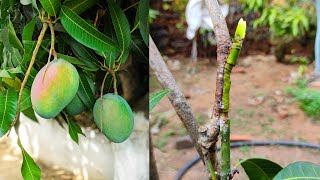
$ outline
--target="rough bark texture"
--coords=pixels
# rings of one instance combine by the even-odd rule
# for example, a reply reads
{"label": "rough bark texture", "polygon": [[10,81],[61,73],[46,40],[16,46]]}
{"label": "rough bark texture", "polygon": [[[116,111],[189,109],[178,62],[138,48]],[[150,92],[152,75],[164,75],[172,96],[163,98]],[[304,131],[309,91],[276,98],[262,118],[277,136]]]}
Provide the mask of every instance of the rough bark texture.
{"label": "rough bark texture", "polygon": [[203,154],[205,154],[206,159],[211,161],[212,164],[215,171],[217,171],[216,145],[219,132],[219,122],[221,118],[221,111],[223,107],[222,99],[223,95],[224,79],[224,70],[226,63],[232,44],[228,28],[225,20],[220,9],[219,4],[217,0],[205,0],[207,7],[213,23],[213,29],[216,37],[217,43],[217,70],[216,87],[215,96],[214,115],[211,122],[204,127],[201,139],[202,139],[202,142],[198,142],[202,144]]}
{"label": "rough bark texture", "polygon": [[172,89],[172,93],[168,94],[169,99],[175,110],[189,134],[195,145],[197,150],[201,157],[203,157],[200,145],[197,143],[199,138],[198,125],[195,117],[190,106],[187,104],[186,99],[183,94],[180,90],[175,81],[172,75],[164,61],[161,55],[153,41],[151,37],[149,37],[150,41],[149,42],[149,62],[151,67],[155,73],[157,78],[161,84],[164,89]]}

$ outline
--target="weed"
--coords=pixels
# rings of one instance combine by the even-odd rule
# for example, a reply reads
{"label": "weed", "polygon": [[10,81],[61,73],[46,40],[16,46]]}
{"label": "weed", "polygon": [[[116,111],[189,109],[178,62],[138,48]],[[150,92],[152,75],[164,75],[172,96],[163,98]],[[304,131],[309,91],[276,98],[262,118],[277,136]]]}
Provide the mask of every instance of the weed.
{"label": "weed", "polygon": [[310,117],[314,119],[319,119],[320,117],[320,110],[319,112],[320,106],[320,92],[315,90],[313,90],[306,88],[292,88],[292,87],[287,89],[287,93],[291,95],[298,101],[299,105],[300,108]]}

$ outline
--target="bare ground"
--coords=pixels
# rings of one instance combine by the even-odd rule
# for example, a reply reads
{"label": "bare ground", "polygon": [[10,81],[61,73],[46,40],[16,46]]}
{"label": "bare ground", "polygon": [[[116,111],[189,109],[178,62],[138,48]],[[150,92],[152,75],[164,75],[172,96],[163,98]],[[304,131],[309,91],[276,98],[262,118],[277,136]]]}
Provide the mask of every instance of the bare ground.
{"label": "bare ground", "polygon": [[[301,111],[293,98],[287,95],[286,89],[290,84],[299,65],[288,65],[277,63],[273,56],[265,55],[257,55],[241,58],[237,67],[232,75],[232,84],[230,96],[231,104],[230,103],[231,135],[245,135],[254,140],[283,140],[298,141],[316,143],[320,143],[320,123],[316,120],[312,120]],[[173,109],[168,99],[166,98],[151,112],[151,119],[154,124],[161,124],[160,131],[153,133],[153,141],[160,179],[173,179],[181,167],[195,156],[196,152],[193,148],[189,149],[179,150],[175,149],[175,143],[178,138],[187,134],[177,115],[171,110]],[[191,76],[188,72],[188,59],[179,57],[169,58],[171,61],[174,59],[182,60],[182,64],[174,64],[170,66],[173,70],[172,72],[180,88],[187,97],[190,104],[197,117],[200,124],[204,123],[208,120],[213,108],[214,93],[215,89],[216,67],[205,60],[200,61],[197,66],[199,73]],[[259,157],[271,159],[283,166],[296,161],[310,161],[316,163],[320,163],[320,156],[319,151],[307,149],[280,147],[257,147],[253,148],[245,147],[237,149],[233,149],[231,153],[232,161],[231,165],[235,166],[239,160],[252,157]],[[206,179],[206,171],[202,163],[197,163],[184,177],[184,179]],[[151,92],[161,89],[154,75],[150,76],[150,88]],[[248,179],[241,167],[239,167],[240,175],[236,175],[235,180],[243,180]],[[311,64],[309,68],[310,73],[313,68]]]}

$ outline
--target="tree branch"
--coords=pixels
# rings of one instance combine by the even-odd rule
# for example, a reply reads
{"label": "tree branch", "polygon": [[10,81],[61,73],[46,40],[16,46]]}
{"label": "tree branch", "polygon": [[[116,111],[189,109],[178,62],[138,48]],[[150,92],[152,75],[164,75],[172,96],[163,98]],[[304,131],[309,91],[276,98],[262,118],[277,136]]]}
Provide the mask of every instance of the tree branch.
{"label": "tree branch", "polygon": [[223,105],[222,96],[223,98],[224,76],[224,71],[226,63],[230,50],[232,44],[227,25],[217,0],[205,0],[208,10],[212,20],[213,25],[213,29],[216,37],[217,43],[217,72],[216,81],[215,102],[212,120],[205,126],[200,128],[201,132],[201,135],[199,143],[202,145],[202,150],[205,157],[205,162],[209,161],[212,165],[214,170],[217,171],[216,145],[216,142],[218,138]]}
{"label": "tree branch", "polygon": [[194,143],[197,150],[199,154],[203,159],[202,151],[200,145],[198,144],[199,134],[198,129],[199,127],[196,120],[191,108],[186,101],[186,99],[183,94],[180,90],[175,81],[172,75],[158,50],[150,35],[149,40],[149,63],[151,67],[155,73],[158,80],[164,89],[172,89],[172,92],[168,94],[169,99],[175,110],[189,134]]}

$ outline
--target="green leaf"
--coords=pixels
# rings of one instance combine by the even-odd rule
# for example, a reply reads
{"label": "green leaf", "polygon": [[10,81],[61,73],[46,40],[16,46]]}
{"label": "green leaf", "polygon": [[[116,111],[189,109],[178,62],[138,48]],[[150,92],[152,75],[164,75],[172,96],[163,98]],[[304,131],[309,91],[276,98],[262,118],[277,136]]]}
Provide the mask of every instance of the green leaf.
{"label": "green leaf", "polygon": [[12,74],[17,74],[21,73],[22,74],[23,73],[21,67],[19,66],[16,68],[14,68],[8,69],[8,72]]}
{"label": "green leaf", "polygon": [[64,5],[68,7],[74,12],[77,14],[80,14],[84,12],[91,7],[97,3],[97,0],[69,0],[65,2]]}
{"label": "green leaf", "polygon": [[96,50],[100,52],[107,52],[105,51],[114,52],[119,51],[118,45],[109,38],[97,30],[94,26],[90,24],[75,13],[69,8],[65,6],[62,6],[60,17],[61,22],[66,31],[75,39],[79,42],[88,47],[92,49]]}
{"label": "green leaf", "polygon": [[33,121],[38,123],[38,119],[37,119],[34,111],[32,107],[29,107],[29,108],[23,111],[22,112],[25,116],[29,118]]}
{"label": "green leaf", "polygon": [[20,0],[20,3],[23,5],[28,5],[32,3],[32,0]]}
{"label": "green leaf", "polygon": [[145,43],[146,44],[148,45],[149,41],[149,25],[148,21],[149,13],[149,0],[140,0],[139,5],[138,12],[139,10],[139,20],[140,18],[139,26],[140,32]]}
{"label": "green leaf", "polygon": [[124,13],[122,9],[116,4],[115,4],[113,0],[108,0],[108,5],[112,21],[113,24],[120,48],[121,51],[124,51],[129,47],[131,39],[130,28],[130,26],[125,14]]}
{"label": "green leaf", "polygon": [[60,0],[40,0],[40,2],[43,7],[47,13],[51,16],[57,16],[60,10],[61,4]]}
{"label": "green leaf", "polygon": [[11,77],[7,70],[3,69],[4,70],[0,70],[0,77],[3,78],[11,78]]}
{"label": "green leaf", "polygon": [[120,55],[119,54],[118,52],[112,52],[108,53],[103,53],[103,57],[105,58],[105,62],[108,67],[111,68],[114,66],[116,58]]}
{"label": "green leaf", "polygon": [[120,64],[123,64],[127,59],[129,55],[130,51],[129,47],[128,49],[125,50],[122,55],[120,59]]}
{"label": "green leaf", "polygon": [[28,89],[25,88],[22,93],[22,98],[20,104],[20,111],[22,112],[31,107],[32,106],[31,99],[31,91],[32,90]]}
{"label": "green leaf", "polygon": [[131,43],[131,49],[134,53],[140,57],[139,59],[143,59],[147,61],[149,60],[148,55],[148,48],[142,39],[137,37],[133,37]]}
{"label": "green leaf", "polygon": [[23,30],[22,39],[24,43],[25,40],[29,40],[32,41],[32,36],[35,28],[36,20],[36,16],[27,24],[26,24]]}
{"label": "green leaf", "polygon": [[291,164],[290,164],[284,168],[275,176],[273,180],[290,180],[295,179],[299,180],[304,179],[306,180],[311,179],[316,179],[320,180],[320,165],[308,162],[296,162]]}
{"label": "green leaf", "polygon": [[71,63],[71,64],[80,65],[84,65],[82,66],[86,65],[78,59],[74,57],[70,56],[57,53],[58,58],[61,58]]}
{"label": "green leaf", "polygon": [[281,166],[269,160],[265,159],[255,158],[251,158],[253,159],[247,159],[240,162],[242,167],[243,167],[250,180],[272,180],[272,179],[282,168]]}
{"label": "green leaf", "polygon": [[9,41],[12,46],[12,47],[16,48],[20,50],[23,50],[23,46],[19,39],[18,38],[14,29],[12,22],[9,20],[8,26],[9,40]]}
{"label": "green leaf", "polygon": [[85,76],[83,72],[79,72],[79,77],[80,82],[79,85],[78,94],[83,103],[91,110],[94,105],[95,101],[95,98],[93,93],[90,87],[88,80]]}
{"label": "green leaf", "polygon": [[69,119],[67,119],[69,130],[69,134],[72,139],[78,144],[79,144],[78,139],[78,134],[81,134],[85,136],[85,135],[82,131],[82,130],[78,124],[74,121]]}
{"label": "green leaf", "polygon": [[99,68],[99,61],[92,50],[85,47],[81,44],[73,39],[66,36],[65,38],[64,36],[65,41],[70,45],[74,53],[77,57],[81,57],[81,59],[88,67],[96,69],[97,68]]}
{"label": "green leaf", "polygon": [[10,0],[3,0],[1,1],[1,5],[0,10],[1,8],[0,14],[0,18],[3,19],[9,14],[8,8],[9,10],[10,6]]}
{"label": "green leaf", "polygon": [[11,124],[13,121],[16,115],[17,105],[18,98],[18,94],[15,90],[11,89],[7,89],[7,90],[2,93],[4,94],[0,94],[0,137],[1,137],[7,133],[10,128]]}
{"label": "green leaf", "polygon": [[149,98],[149,111],[152,111],[153,109],[164,97],[165,96],[173,90],[170,89],[163,89],[165,90],[161,90],[155,93],[150,95]]}
{"label": "green leaf", "polygon": [[34,161],[31,157],[25,150],[22,145],[20,141],[20,139],[18,139],[18,144],[22,152],[23,160],[23,161],[21,169],[22,177],[23,175],[24,180],[40,180],[41,174],[41,170]]}

